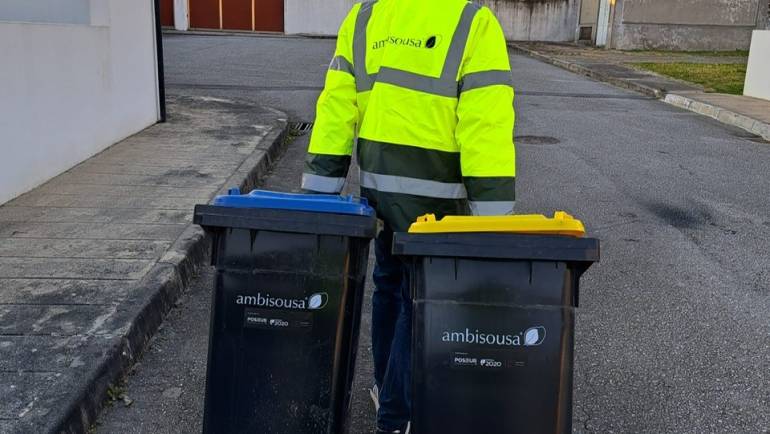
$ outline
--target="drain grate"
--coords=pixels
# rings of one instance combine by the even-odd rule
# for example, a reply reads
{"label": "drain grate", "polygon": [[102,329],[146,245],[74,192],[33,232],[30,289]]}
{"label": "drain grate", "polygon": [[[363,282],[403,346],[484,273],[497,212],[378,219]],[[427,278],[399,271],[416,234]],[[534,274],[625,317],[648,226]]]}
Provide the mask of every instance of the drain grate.
{"label": "drain grate", "polygon": [[551,145],[560,143],[560,140],[554,137],[548,136],[542,136],[524,135],[522,136],[516,136],[514,140],[516,144],[533,145]]}
{"label": "drain grate", "polygon": [[306,134],[312,130],[314,124],[311,122],[292,122],[289,126],[290,131],[292,135],[297,136],[301,136]]}

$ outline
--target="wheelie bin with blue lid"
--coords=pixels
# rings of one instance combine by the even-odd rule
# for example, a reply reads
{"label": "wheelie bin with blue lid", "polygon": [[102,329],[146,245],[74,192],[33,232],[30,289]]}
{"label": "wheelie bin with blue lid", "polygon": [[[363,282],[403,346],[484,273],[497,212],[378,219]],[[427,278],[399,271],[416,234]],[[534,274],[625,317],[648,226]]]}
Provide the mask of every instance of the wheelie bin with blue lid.
{"label": "wheelie bin with blue lid", "polygon": [[243,195],[235,188],[229,195],[217,197],[212,205],[196,205],[194,222],[204,227],[213,238],[212,263],[216,268],[212,305],[203,433],[338,433],[344,430],[348,413],[370,240],[376,232],[376,216],[364,199],[324,195],[304,195],[258,191]]}
{"label": "wheelie bin with blue lid", "polygon": [[412,434],[455,433],[514,434],[571,433],[574,315],[578,302],[580,277],[599,257],[599,240],[584,237],[584,228],[581,222],[561,211],[552,218],[536,215],[488,217],[450,216],[438,221],[431,215],[422,217],[410,227],[409,232],[394,235],[394,254],[402,256],[409,263],[413,311]]}

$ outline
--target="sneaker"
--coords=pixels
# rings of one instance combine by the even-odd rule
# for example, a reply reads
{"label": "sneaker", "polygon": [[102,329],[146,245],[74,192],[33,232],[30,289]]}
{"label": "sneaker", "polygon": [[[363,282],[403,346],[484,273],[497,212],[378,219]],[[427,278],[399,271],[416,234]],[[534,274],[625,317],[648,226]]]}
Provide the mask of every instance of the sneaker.
{"label": "sneaker", "polygon": [[374,385],[369,391],[371,399],[372,399],[375,409],[376,412],[379,411],[380,406],[379,399],[379,390],[377,386],[378,385]]}

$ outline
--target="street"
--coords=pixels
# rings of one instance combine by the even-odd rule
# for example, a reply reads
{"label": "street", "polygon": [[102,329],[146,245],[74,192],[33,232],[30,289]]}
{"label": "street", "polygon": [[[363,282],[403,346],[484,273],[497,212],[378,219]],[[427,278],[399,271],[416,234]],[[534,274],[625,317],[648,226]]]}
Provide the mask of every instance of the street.
{"label": "street", "polygon": [[[602,84],[512,52],[511,57],[516,93],[517,213],[549,214],[562,209],[584,221],[589,235],[602,240],[602,260],[583,277],[575,335],[574,432],[716,433],[727,432],[770,433],[770,254],[769,144],[742,131],[646,97]],[[244,99],[287,112],[292,121],[313,122],[315,104],[334,45],[333,40],[266,37],[167,35],[164,40],[166,81],[168,94]],[[97,433],[184,433],[200,431],[212,273],[206,270],[191,285],[124,384],[114,386],[115,401],[102,414],[95,428]],[[371,433],[374,412],[366,390],[372,380],[366,303],[354,392],[352,433]],[[308,135],[295,138],[262,187],[289,192],[298,187]]]}

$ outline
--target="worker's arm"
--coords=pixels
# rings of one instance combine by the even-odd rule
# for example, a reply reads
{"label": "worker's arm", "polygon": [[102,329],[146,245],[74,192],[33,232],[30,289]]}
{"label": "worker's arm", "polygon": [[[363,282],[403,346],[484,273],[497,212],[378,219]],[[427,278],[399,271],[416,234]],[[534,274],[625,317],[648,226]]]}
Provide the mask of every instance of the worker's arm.
{"label": "worker's arm", "polygon": [[335,194],[340,193],[345,181],[350,163],[358,117],[352,50],[355,21],[360,5],[356,5],[346,18],[339,31],[336,50],[327,72],[324,90],[317,101],[316,118],[311,137],[302,180],[302,190],[313,192]]}
{"label": "worker's arm", "polygon": [[467,190],[472,213],[476,215],[497,215],[512,214],[515,202],[515,150],[513,141],[514,115],[513,101],[514,93],[506,42],[501,26],[490,10],[483,6],[475,17],[459,76],[461,85],[457,114],[458,121],[455,134],[460,148],[463,181]]}

